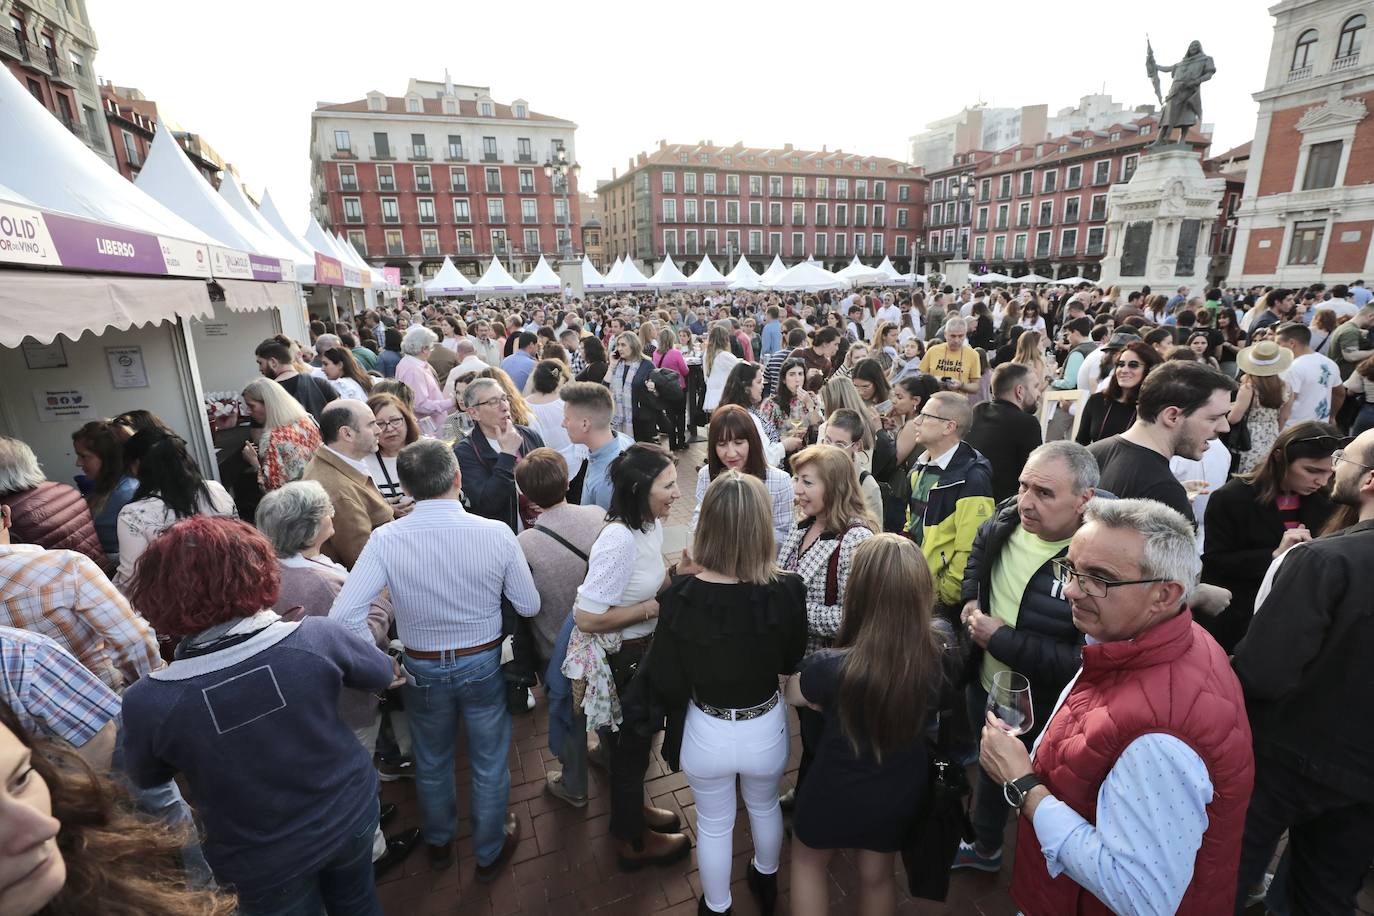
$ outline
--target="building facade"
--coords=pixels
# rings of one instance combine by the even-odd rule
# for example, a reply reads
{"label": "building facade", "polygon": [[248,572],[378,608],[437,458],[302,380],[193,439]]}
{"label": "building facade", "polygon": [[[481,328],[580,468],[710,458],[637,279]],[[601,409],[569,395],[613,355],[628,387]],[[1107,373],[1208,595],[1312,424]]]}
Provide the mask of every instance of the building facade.
{"label": "building facade", "polygon": [[[104,81],[100,85],[101,98],[115,160],[115,168],[131,182],[140,172],[149,152],[160,120],[157,103],[147,99],[137,88],[116,86]],[[224,171],[233,169],[199,135],[178,128],[168,123],[168,128],[201,173],[217,190]]]}
{"label": "building facade", "polygon": [[85,0],[10,0],[0,4],[5,16],[0,29],[0,60],[29,91],[69,130],[113,166],[115,159],[109,142],[94,64],[98,46],[86,12]]}
{"label": "building facade", "polygon": [[495,255],[519,278],[534,269],[540,255],[581,257],[578,178],[545,177],[543,166],[563,150],[569,163],[575,163],[575,123],[533,111],[524,99],[498,104],[485,87],[411,79],[405,94],[396,98],[372,91],[363,99],[339,104],[319,103],[311,120],[312,208],[322,225],[343,233],[374,267],[399,267],[407,281],[432,277],[447,256],[469,277],[477,278]]}
{"label": "building facade", "polygon": [[[918,255],[923,269],[939,270],[945,260],[968,259],[972,274],[991,272],[1020,276],[1031,273],[1052,278],[1078,276],[1096,278],[1107,246],[1107,197],[1110,185],[1130,180],[1148,144],[1154,141],[1157,121],[1151,115],[1099,131],[1089,130],[994,152],[980,151],[961,154],[950,167],[929,172],[929,201],[924,221],[925,229]],[[1190,142],[1202,157],[1210,141],[1205,136],[1189,135]]]}
{"label": "building facade", "polygon": [[670,144],[661,140],[656,150],[631,160],[628,171],[598,184],[606,262],[625,256],[644,264],[657,263],[669,254],[686,273],[709,254],[724,273],[742,253],[760,271],[777,255],[790,264],[812,257],[828,267],[843,267],[855,256],[875,265],[887,255],[900,270],[909,270],[911,251],[921,233],[926,181],[921,172],[895,160],[835,151],[802,151],[788,144],[778,149],[715,146],[710,143]]}
{"label": "building facade", "polygon": [[1285,0],[1269,9],[1276,22],[1264,88],[1255,94],[1259,111],[1243,199],[1237,215],[1235,250],[1229,280],[1234,283],[1298,287],[1319,281],[1331,284],[1374,276],[1374,117],[1374,49],[1369,48],[1369,27],[1374,5],[1370,0]]}

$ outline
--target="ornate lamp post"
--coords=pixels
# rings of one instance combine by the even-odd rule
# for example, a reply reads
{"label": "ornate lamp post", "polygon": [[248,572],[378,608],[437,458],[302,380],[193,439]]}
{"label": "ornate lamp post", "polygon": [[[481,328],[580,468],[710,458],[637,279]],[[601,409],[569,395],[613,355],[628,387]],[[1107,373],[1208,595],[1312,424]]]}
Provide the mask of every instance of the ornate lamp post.
{"label": "ornate lamp post", "polygon": [[580,174],[580,165],[569,161],[565,147],[560,142],[554,151],[552,157],[543,164],[543,172],[553,183],[553,188],[561,190],[564,207],[564,220],[567,226],[566,236],[559,232],[557,218],[555,218],[555,229],[559,245],[560,260],[565,262],[571,260],[572,252],[571,219],[571,211],[569,199],[569,175],[576,179]]}

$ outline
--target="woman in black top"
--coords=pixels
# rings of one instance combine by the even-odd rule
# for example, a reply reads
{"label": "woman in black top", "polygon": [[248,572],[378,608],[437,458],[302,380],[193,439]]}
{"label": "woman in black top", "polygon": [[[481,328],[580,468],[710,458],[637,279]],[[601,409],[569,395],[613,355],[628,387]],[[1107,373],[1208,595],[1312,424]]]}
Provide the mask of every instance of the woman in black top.
{"label": "woman in black top", "polygon": [[792,912],[798,916],[820,916],[828,912],[828,865],[834,849],[854,849],[861,882],[859,913],[892,913],[895,909],[894,861],[920,811],[928,784],[926,738],[949,691],[942,663],[943,647],[949,643],[932,622],[934,590],[927,564],[913,542],[897,534],[878,534],[857,548],[845,597],[843,621],[834,648],[820,651],[806,661],[800,675],[787,681],[787,702],[824,710],[824,730],[807,778],[798,788],[793,830],[791,892]]}
{"label": "woman in black top", "polygon": [[575,381],[583,381],[601,383],[605,383],[608,366],[608,359],[605,347],[599,339],[593,336],[582,337],[581,344],[586,368],[576,375]]}
{"label": "woman in black top", "polygon": [[700,913],[726,913],[731,909],[730,879],[737,777],[749,816],[755,852],[747,871],[748,884],[766,916],[772,914],[784,831],[778,793],[790,749],[785,708],[778,694],[778,675],[792,674],[806,649],[805,589],[799,576],[777,569],[770,496],[758,478],[727,469],[707,487],[691,553],[694,566],[679,568],[695,574],[677,579],[658,596],[660,618],[649,668],[654,688],[673,704],[689,702],[680,760],[693,792],[697,815],[697,855],[703,894]]}
{"label": "woman in black top", "polygon": [[1091,394],[1084,405],[1076,439],[1078,443],[1085,446],[1125,432],[1136,420],[1136,403],[1140,389],[1148,373],[1163,361],[1158,352],[1143,340],[1129,342],[1118,354],[1106,390]]}
{"label": "woman in black top", "polygon": [[1338,427],[1309,420],[1289,427],[1278,436],[1264,461],[1248,474],[1234,477],[1210,495],[1205,512],[1202,581],[1229,589],[1232,596],[1228,607],[1214,618],[1198,614],[1196,619],[1229,654],[1245,634],[1254,612],[1257,593],[1271,562],[1294,545],[1318,537],[1336,509],[1330,497],[1330,485],[1334,472],[1331,454],[1345,442]]}

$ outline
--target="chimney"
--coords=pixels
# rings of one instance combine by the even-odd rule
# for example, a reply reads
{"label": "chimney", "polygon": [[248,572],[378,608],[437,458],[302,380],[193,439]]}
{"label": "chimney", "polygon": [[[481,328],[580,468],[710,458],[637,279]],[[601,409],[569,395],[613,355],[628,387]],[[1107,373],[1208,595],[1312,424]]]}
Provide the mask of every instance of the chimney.
{"label": "chimney", "polygon": [[667,143],[665,139],[659,139],[659,150],[661,151],[666,150]]}
{"label": "chimney", "polygon": [[823,144],[821,152],[823,153],[827,153],[829,151],[828,150],[827,146]]}
{"label": "chimney", "polygon": [[784,152],[793,152],[793,145],[790,143],[785,143],[783,149]]}
{"label": "chimney", "polygon": [[617,175],[617,169],[614,167],[612,167],[612,181],[616,180],[618,176]]}

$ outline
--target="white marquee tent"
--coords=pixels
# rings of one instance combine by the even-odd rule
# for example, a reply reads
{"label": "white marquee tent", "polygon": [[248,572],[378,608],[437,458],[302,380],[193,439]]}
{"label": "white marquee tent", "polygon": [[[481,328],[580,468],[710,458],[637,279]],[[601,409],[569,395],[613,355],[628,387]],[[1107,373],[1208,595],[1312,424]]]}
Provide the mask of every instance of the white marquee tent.
{"label": "white marquee tent", "polygon": [[471,293],[474,285],[459,271],[450,258],[446,256],[439,270],[434,277],[424,283],[423,291],[430,296],[461,295]]}
{"label": "white marquee tent", "polygon": [[702,260],[696,269],[689,278],[690,285],[695,288],[723,288],[729,285],[729,280],[721,274],[707,254]]}
{"label": "white marquee tent", "polygon": [[728,288],[735,290],[757,290],[763,287],[762,280],[745,258],[741,254],[735,266],[726,277]]}
{"label": "white marquee tent", "polygon": [[517,294],[522,291],[519,282],[514,279],[497,258],[493,257],[492,262],[482,276],[473,286],[473,292],[481,294]]}
{"label": "white marquee tent", "polygon": [[582,279],[582,287],[585,292],[608,290],[610,285],[608,278],[597,271],[588,255],[584,254],[581,265]]}
{"label": "white marquee tent", "polygon": [[685,289],[690,285],[689,280],[674,263],[671,254],[666,254],[665,259],[649,282],[652,286],[660,288],[674,288]]}
{"label": "white marquee tent", "polygon": [[863,265],[856,254],[848,265],[834,274],[854,285],[871,285],[884,283],[889,279],[888,275],[883,271]]}
{"label": "white marquee tent", "polygon": [[771,282],[765,281],[767,288],[781,290],[814,291],[832,289],[846,289],[850,287],[850,282],[842,277],[823,268],[814,261],[804,261],[787,270]]}
{"label": "white marquee tent", "polygon": [[535,268],[520,284],[521,289],[526,292],[545,293],[559,293],[562,288],[562,281],[558,275],[547,262],[542,253]]}
{"label": "white marquee tent", "polygon": [[769,266],[760,277],[764,285],[768,285],[782,275],[787,271],[787,267],[781,260],[780,256],[775,254],[773,259]]}
{"label": "white marquee tent", "polygon": [[628,257],[622,263],[618,277],[614,284],[614,288],[623,290],[632,289],[647,289],[651,287],[651,282]]}

